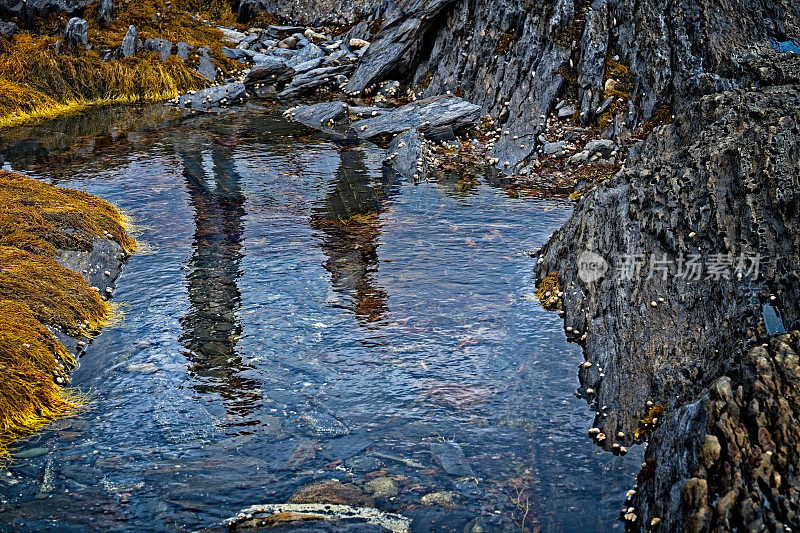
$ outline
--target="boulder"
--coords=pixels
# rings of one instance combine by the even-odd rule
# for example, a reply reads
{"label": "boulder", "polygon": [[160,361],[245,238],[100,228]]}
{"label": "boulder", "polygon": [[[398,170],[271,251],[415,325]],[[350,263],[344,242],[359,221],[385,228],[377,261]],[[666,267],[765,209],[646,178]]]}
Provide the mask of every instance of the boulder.
{"label": "boulder", "polygon": [[86,47],[88,43],[88,24],[86,20],[76,17],[69,20],[63,34],[64,42],[67,47],[68,48]]}
{"label": "boulder", "polygon": [[236,82],[209,88],[198,91],[193,94],[187,94],[180,97],[178,101],[178,106],[182,108],[189,108],[193,110],[203,110],[205,111],[225,107],[242,102],[246,99],[246,89],[243,83]]}
{"label": "boulder", "polygon": [[129,57],[134,56],[137,50],[138,33],[134,25],[130,25],[123,40],[119,50],[119,55],[122,57]]}
{"label": "boulder", "polygon": [[165,61],[172,55],[173,47],[173,43],[165,39],[157,38],[149,38],[144,41],[144,49],[148,51],[159,53],[161,61]]}
{"label": "boulder", "polygon": [[12,37],[19,31],[19,27],[15,23],[11,22],[4,22],[0,21],[0,39],[4,39],[8,40]]}

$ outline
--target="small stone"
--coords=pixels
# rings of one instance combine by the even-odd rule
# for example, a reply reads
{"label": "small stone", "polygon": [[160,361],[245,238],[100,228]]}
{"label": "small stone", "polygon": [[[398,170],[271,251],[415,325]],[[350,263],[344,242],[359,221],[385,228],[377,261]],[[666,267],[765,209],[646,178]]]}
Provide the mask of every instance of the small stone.
{"label": "small stone", "polygon": [[424,495],[421,499],[421,502],[425,505],[438,505],[447,508],[452,508],[457,507],[456,501],[458,497],[458,493],[451,491],[441,491]]}
{"label": "small stone", "polygon": [[383,476],[374,479],[366,483],[365,486],[366,490],[375,498],[390,498],[396,496],[398,493],[398,487],[396,482],[390,477]]}

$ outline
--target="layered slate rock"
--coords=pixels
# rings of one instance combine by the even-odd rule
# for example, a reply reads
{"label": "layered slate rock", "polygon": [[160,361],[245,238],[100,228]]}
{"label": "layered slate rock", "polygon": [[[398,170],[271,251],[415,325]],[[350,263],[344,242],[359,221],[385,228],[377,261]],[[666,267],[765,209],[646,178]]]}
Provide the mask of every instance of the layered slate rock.
{"label": "layered slate rock", "polygon": [[412,58],[409,54],[410,49],[418,43],[431,26],[438,15],[455,1],[453,0],[413,0],[401,6],[391,19],[387,20],[371,45],[367,49],[358,68],[345,88],[346,91],[359,93],[386,77],[402,63]]}
{"label": "layered slate rock", "polygon": [[398,133],[409,129],[416,128],[426,130],[444,126],[450,126],[456,129],[473,126],[479,121],[481,114],[481,107],[471,103],[461,98],[453,96],[439,96],[410,103],[376,116],[354,122],[350,125],[352,130],[360,139],[370,139],[381,136]]}

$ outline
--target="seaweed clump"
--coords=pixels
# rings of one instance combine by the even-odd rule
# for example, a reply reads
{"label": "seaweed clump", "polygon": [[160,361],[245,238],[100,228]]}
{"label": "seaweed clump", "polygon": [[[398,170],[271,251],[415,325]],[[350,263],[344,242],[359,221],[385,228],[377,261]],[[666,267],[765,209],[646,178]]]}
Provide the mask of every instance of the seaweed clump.
{"label": "seaweed clump", "polygon": [[666,408],[664,404],[658,404],[653,406],[649,409],[647,414],[644,418],[639,420],[639,426],[634,434],[634,439],[637,440],[644,437],[656,427],[661,416],[664,412]]}
{"label": "seaweed clump", "polygon": [[629,101],[633,90],[633,77],[628,67],[610,57],[606,58],[606,64],[604,86],[604,98],[614,98],[605,111],[598,119],[598,125],[602,131],[612,125],[614,116],[618,111],[622,110],[625,103]]}
{"label": "seaweed clump", "polygon": [[0,373],[3,377],[3,386],[0,390],[0,460],[7,456],[7,448],[15,440],[36,430],[49,421],[70,412],[80,404],[80,395],[63,387],[68,380],[68,372],[75,363],[74,359],[50,329],[78,337],[100,328],[111,318],[111,307],[79,274],[60,265],[54,258],[61,249],[90,250],[95,239],[115,240],[127,253],[134,249],[135,243],[125,231],[125,217],[110,204],[80,191],[58,188],[15,173],[0,171],[0,273],[4,282],[0,286]]}
{"label": "seaweed clump", "polygon": [[555,272],[550,273],[542,279],[536,292],[536,296],[544,309],[551,310],[559,309],[562,305],[562,301],[558,276]]}

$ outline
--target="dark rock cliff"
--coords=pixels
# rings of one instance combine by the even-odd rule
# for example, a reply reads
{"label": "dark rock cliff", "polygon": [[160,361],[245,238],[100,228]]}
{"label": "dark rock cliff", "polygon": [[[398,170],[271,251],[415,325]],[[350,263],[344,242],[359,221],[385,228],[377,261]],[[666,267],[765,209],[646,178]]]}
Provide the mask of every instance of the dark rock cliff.
{"label": "dark rock cliff", "polygon": [[[757,374],[745,372],[750,350],[774,331],[800,329],[800,283],[800,184],[797,180],[800,156],[800,58],[771,53],[753,67],[760,74],[759,89],[738,89],[705,96],[678,113],[674,123],[655,130],[647,140],[631,150],[624,170],[581,200],[571,220],[555,234],[541,253],[537,271],[540,276],[556,271],[563,286],[565,325],[573,340],[583,344],[586,361],[580,368],[582,392],[597,411],[596,424],[605,436],[604,446],[653,436],[649,449],[660,485],[639,501],[644,513],[653,512],[653,504],[671,490],[678,491],[690,469],[683,448],[691,449],[699,435],[680,417],[701,416],[684,406],[699,401],[705,390],[722,376],[735,377],[742,386],[743,399],[758,393]],[[800,459],[800,451],[789,441],[777,441],[789,447],[783,459],[794,469]],[[661,421],[647,419],[649,408],[662,405],[667,409]],[[757,481],[735,464],[739,476],[759,490]],[[725,517],[737,525],[748,525],[755,517]],[[756,434],[755,418],[737,422]],[[800,386],[790,374],[784,374],[787,388]],[[667,504],[655,507],[660,514],[672,509]],[[586,269],[587,260],[601,266],[594,270]],[[704,529],[709,523],[705,517],[696,529]],[[678,522],[670,521],[669,529],[680,529]]]}

